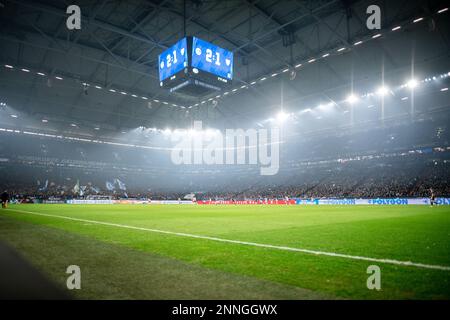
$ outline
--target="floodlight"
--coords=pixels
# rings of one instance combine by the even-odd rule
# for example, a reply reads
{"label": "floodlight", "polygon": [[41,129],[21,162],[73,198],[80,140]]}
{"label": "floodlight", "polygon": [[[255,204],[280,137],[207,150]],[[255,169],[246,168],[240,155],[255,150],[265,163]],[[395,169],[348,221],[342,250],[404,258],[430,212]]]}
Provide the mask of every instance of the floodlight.
{"label": "floodlight", "polygon": [[277,115],[277,119],[279,122],[283,122],[290,116],[282,111],[280,111]]}
{"label": "floodlight", "polygon": [[357,96],[353,94],[351,94],[347,97],[346,101],[351,104],[354,104],[355,103],[359,100]]}
{"label": "floodlight", "polygon": [[419,83],[418,82],[416,79],[412,79],[408,81],[407,84],[408,88],[413,89],[418,86]]}
{"label": "floodlight", "polygon": [[382,86],[378,88],[377,93],[378,95],[383,96],[387,95],[389,92],[389,88],[385,86]]}

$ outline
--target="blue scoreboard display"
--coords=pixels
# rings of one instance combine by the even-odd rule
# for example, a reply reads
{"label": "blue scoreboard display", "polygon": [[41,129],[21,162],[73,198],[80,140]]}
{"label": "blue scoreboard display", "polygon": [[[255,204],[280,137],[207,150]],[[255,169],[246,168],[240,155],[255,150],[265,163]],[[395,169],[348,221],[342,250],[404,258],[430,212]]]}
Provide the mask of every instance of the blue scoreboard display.
{"label": "blue scoreboard display", "polygon": [[233,53],[229,51],[195,37],[193,37],[192,44],[192,60],[191,64],[192,68],[196,68],[206,72],[211,73],[220,77],[230,80],[232,80],[233,74]]}
{"label": "blue scoreboard display", "polygon": [[181,71],[188,66],[188,57],[187,40],[188,39],[184,38],[166,50],[161,54],[159,56],[159,76],[160,82],[172,76]]}
{"label": "blue scoreboard display", "polygon": [[226,87],[230,87],[233,77],[233,52],[224,49],[205,41],[195,37],[188,36],[180,40],[158,56],[158,64],[160,87],[166,87],[172,92],[178,91],[178,92],[196,96],[200,96],[207,93],[212,90],[221,90]]}

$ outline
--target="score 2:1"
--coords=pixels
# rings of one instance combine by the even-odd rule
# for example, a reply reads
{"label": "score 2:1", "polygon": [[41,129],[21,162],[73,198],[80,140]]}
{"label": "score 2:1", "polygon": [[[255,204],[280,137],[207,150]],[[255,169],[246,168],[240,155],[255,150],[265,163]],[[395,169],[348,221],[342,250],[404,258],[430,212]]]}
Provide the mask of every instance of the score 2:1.
{"label": "score 2:1", "polygon": [[[212,60],[213,53],[211,49],[206,49],[206,61],[210,63],[214,62]],[[216,56],[215,63],[217,66],[220,66],[220,53],[218,52],[216,52]]]}

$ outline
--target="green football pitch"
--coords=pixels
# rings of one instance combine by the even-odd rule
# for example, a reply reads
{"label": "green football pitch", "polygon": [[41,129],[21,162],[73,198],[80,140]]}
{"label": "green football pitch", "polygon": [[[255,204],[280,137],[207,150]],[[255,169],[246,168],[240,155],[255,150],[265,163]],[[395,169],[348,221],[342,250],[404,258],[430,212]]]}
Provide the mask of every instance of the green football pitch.
{"label": "green football pitch", "polygon": [[[168,205],[11,205],[8,209],[0,210],[0,240],[8,243],[40,270],[61,287],[65,287],[67,277],[66,268],[70,265],[78,265],[81,269],[81,289],[69,291],[77,298],[94,299],[450,299],[450,206],[435,207],[417,206],[285,206],[264,205],[212,206]],[[368,269],[372,265],[379,266],[381,290],[367,289]]]}

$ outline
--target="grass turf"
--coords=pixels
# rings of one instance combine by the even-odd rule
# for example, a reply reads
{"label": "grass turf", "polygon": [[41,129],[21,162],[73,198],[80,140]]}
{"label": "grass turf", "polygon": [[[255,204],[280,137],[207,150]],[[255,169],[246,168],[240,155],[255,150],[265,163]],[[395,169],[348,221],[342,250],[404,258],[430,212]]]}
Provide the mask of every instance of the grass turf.
{"label": "grass turf", "polygon": [[[77,297],[86,298],[291,298],[408,299],[450,299],[450,271],[434,270],[316,255],[177,236],[35,215],[14,211],[15,209],[106,222],[228,239],[378,258],[446,266],[450,266],[450,207],[400,206],[189,206],[168,205],[164,206],[90,205],[19,205],[1,211],[0,237],[9,242],[57,282],[65,284],[65,268],[60,272],[62,255],[54,252],[73,252],[70,264],[77,264],[96,276],[81,279],[89,290],[83,289],[76,293]],[[375,264],[381,268],[381,291],[367,290],[367,266]],[[142,268],[152,272],[151,280],[134,281]],[[184,273],[186,281],[174,280],[182,278]],[[107,268],[114,264],[121,268]],[[73,240],[57,241],[66,237]]]}

